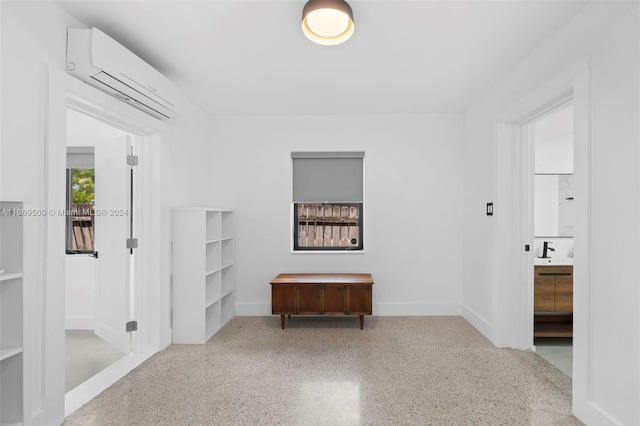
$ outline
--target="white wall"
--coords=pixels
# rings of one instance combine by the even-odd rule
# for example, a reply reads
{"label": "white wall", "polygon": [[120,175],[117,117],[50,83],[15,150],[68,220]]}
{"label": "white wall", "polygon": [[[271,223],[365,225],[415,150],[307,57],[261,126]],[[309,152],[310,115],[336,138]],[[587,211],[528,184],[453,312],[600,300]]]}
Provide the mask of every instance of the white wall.
{"label": "white wall", "polygon": [[533,123],[535,144],[535,173],[546,174],[550,173],[563,174],[569,174],[573,173],[573,148],[574,144],[573,125],[573,105],[569,104],[555,111]]}
{"label": "white wall", "polygon": [[640,424],[640,342],[638,338],[640,327],[638,304],[640,293],[638,262],[640,258],[640,242],[637,237],[640,231],[640,48],[640,14],[637,6],[623,17],[613,22],[610,30],[595,44],[592,62],[592,111],[593,126],[592,159],[593,163],[592,200],[593,205],[592,266],[592,314],[591,331],[594,344],[591,359],[593,366],[592,400],[614,419],[622,424]]}
{"label": "white wall", "polygon": [[[1,94],[2,112],[0,174],[0,199],[15,198],[28,200],[23,207],[31,209],[47,208],[47,198],[45,158],[45,138],[46,130],[45,113],[47,105],[47,65],[64,70],[66,27],[80,24],[52,3],[19,2],[0,2],[2,13],[1,29],[2,33]],[[24,251],[29,254],[24,257],[24,314],[25,424],[60,424],[64,416],[64,258],[63,242],[58,256],[47,260],[57,276],[57,281],[48,282],[46,262],[47,238],[46,217],[24,217]],[[64,186],[64,175],[60,174],[60,184]]]}
{"label": "white wall", "polygon": [[[66,144],[66,102],[67,88],[64,76],[66,52],[66,31],[68,27],[79,28],[85,27],[52,2],[15,2],[1,1],[1,86],[2,120],[0,154],[0,199],[26,199],[25,209],[46,208],[64,209],[64,148]],[[24,270],[25,312],[25,424],[62,424],[64,417],[64,302],[65,286],[64,223],[62,217],[25,217],[25,251]],[[154,180],[154,194],[141,194],[153,206],[162,206],[147,210],[147,221],[166,232],[152,232],[152,241],[147,242],[147,249],[152,255],[148,273],[159,296],[146,315],[160,324],[147,333],[145,340],[158,349],[170,344],[170,271],[169,267],[170,239],[169,207],[173,201],[164,201],[163,182],[159,172],[163,148],[182,150],[185,144],[206,145],[211,132],[208,116],[196,106],[187,102],[182,117],[161,126],[163,134],[153,139],[156,145],[149,149],[147,169]],[[147,115],[89,87],[95,98],[108,98],[107,107],[150,128],[156,128]],[[60,185],[48,185],[58,177]],[[206,172],[202,171],[200,180],[205,181]]]}
{"label": "white wall", "polygon": [[543,245],[545,241],[551,243],[549,246],[555,249],[555,251],[546,253],[548,257],[562,259],[573,258],[574,246],[573,238],[546,238],[535,238],[533,244],[533,253],[535,257],[541,257],[543,253]]}
{"label": "white wall", "polygon": [[92,146],[103,141],[110,141],[129,134],[122,130],[97,119],[86,115],[72,109],[68,109],[67,114],[67,146],[77,147],[86,146]]}
{"label": "white wall", "polygon": [[536,176],[535,180],[534,201],[534,235],[547,236],[558,235],[559,209],[559,183],[558,176]]}
{"label": "white wall", "polygon": [[[461,149],[461,119],[455,115],[343,115],[339,116],[216,116],[210,143],[188,151],[190,162],[171,172],[187,176],[168,176],[168,181],[175,180],[170,191],[178,194],[194,183],[182,183],[202,166],[210,172],[205,184],[196,182],[193,191],[198,191],[221,207],[236,210],[237,246],[237,309],[239,315],[270,315],[270,281],[280,272],[371,272],[374,278],[374,315],[460,314],[461,296],[462,188]],[[290,196],[290,152],[302,150],[365,150],[365,254],[291,254],[290,249]]]}
{"label": "white wall", "polygon": [[[575,326],[574,337],[579,364],[574,363],[574,411],[586,423],[639,424],[640,416],[637,402],[640,398],[639,345],[638,283],[640,279],[637,263],[640,257],[639,232],[639,153],[638,44],[638,3],[597,2],[590,5],[547,41],[469,110],[465,116],[464,157],[464,182],[465,186],[463,308],[465,316],[496,343],[509,344],[505,325],[500,323],[499,284],[493,263],[500,264],[493,250],[487,250],[506,206],[496,205],[494,217],[489,221],[483,214],[484,203],[493,199],[499,184],[495,179],[494,171],[500,164],[495,138],[496,126],[503,112],[578,62],[590,58],[592,172],[591,201],[592,258],[588,266],[591,282],[575,282],[576,316],[581,316],[584,309],[591,309],[591,316]],[[576,144],[586,144],[586,140],[576,140]]]}

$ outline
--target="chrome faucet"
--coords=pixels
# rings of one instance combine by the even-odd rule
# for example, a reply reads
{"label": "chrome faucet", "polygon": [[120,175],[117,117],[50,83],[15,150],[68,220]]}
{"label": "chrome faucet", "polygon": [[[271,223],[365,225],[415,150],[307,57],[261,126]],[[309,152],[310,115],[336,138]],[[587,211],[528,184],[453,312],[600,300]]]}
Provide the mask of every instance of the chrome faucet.
{"label": "chrome faucet", "polygon": [[549,258],[551,257],[547,255],[548,251],[555,251],[555,249],[548,246],[552,243],[550,242],[544,241],[543,246],[543,256],[542,254],[541,258]]}

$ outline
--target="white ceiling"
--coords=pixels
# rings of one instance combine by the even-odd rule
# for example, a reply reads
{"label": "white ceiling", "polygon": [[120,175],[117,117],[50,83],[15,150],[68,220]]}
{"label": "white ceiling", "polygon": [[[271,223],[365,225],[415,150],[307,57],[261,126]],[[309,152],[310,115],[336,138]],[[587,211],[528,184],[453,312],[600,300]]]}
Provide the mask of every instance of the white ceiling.
{"label": "white ceiling", "polygon": [[399,1],[351,0],[356,28],[354,36],[344,44],[336,46],[319,46],[307,40],[300,30],[301,12],[306,0],[260,1],[85,1],[60,1],[61,6],[86,25],[98,27],[152,65],[180,86],[192,100],[213,114],[391,113],[462,112],[585,6],[585,1]]}

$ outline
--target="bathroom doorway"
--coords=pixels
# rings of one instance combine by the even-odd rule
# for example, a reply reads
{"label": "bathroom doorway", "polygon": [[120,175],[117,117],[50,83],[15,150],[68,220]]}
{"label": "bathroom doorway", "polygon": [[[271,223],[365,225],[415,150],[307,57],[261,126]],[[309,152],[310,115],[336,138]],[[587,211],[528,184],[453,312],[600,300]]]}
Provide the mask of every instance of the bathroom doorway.
{"label": "bathroom doorway", "polygon": [[530,124],[566,102],[572,100],[574,144],[573,150],[575,198],[574,202],[575,218],[573,237],[574,243],[573,285],[572,380],[573,406],[576,411],[591,410],[589,393],[594,372],[592,368],[592,354],[596,346],[591,332],[593,313],[592,270],[594,251],[592,240],[594,234],[592,183],[593,172],[591,119],[590,64],[587,57],[565,69],[505,108],[498,118],[496,129],[496,147],[497,165],[494,178],[495,187],[494,234],[496,293],[499,297],[496,304],[496,345],[525,350],[534,348],[534,241],[533,237],[534,153]]}
{"label": "bathroom doorway", "polygon": [[537,354],[572,378],[573,360],[573,266],[575,210],[574,205],[574,111],[572,98],[558,103],[537,116],[523,126],[533,147],[533,248],[533,293],[533,345]]}

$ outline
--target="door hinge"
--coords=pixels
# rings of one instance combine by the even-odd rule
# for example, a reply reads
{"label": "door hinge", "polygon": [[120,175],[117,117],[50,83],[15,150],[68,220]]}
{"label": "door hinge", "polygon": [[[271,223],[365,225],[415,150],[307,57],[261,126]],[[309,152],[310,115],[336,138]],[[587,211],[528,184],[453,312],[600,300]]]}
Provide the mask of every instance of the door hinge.
{"label": "door hinge", "polygon": [[128,238],[126,241],[126,247],[127,249],[131,249],[138,248],[138,239],[136,238]]}
{"label": "door hinge", "polygon": [[126,323],[126,332],[138,331],[137,330],[137,321],[130,321]]}
{"label": "door hinge", "polygon": [[138,164],[138,156],[136,155],[127,155],[127,165],[133,166],[137,166]]}

